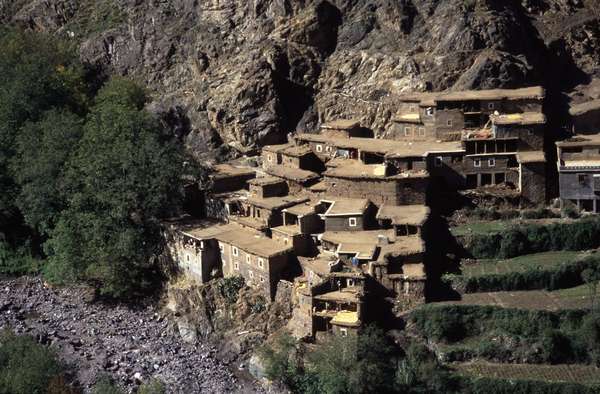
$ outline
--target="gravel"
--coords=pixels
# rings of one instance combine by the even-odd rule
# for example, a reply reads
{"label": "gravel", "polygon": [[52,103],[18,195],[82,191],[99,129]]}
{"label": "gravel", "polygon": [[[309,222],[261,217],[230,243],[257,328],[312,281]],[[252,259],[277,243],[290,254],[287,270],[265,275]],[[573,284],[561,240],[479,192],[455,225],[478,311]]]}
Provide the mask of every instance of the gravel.
{"label": "gravel", "polygon": [[236,376],[230,368],[217,358],[217,348],[203,343],[189,344],[182,341],[173,323],[161,315],[155,304],[131,306],[120,304],[91,303],[86,301],[87,290],[80,288],[47,288],[40,278],[0,279],[0,329],[9,329],[18,334],[28,334],[55,348],[66,362],[74,367],[76,381],[88,391],[99,375],[109,374],[131,393],[142,382],[152,377],[158,378],[165,383],[170,393],[249,393],[263,392],[260,386],[249,380]]}

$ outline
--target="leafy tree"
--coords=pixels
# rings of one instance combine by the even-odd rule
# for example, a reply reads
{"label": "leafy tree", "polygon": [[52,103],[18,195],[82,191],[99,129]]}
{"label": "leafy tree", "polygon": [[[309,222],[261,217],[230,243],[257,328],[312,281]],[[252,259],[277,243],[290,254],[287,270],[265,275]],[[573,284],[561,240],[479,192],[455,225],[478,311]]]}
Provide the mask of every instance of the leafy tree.
{"label": "leafy tree", "polygon": [[0,394],[25,394],[46,393],[47,389],[51,382],[56,386],[56,382],[63,373],[63,368],[52,350],[35,342],[31,337],[19,336],[7,332],[0,334]]}
{"label": "leafy tree", "polygon": [[[160,238],[158,217],[169,214],[176,207],[180,197],[180,177],[182,160],[174,145],[163,139],[157,121],[142,108],[138,86],[118,77],[101,89],[84,128],[84,135],[65,172],[65,182],[69,192],[68,207],[61,215],[45,248],[50,257],[46,273],[51,280],[59,283],[82,279],[95,283],[103,294],[117,297],[150,287],[152,279],[156,279],[152,258],[159,250]],[[125,99],[113,100],[117,96]]]}
{"label": "leafy tree", "polygon": [[50,36],[6,27],[0,27],[0,101],[0,191],[0,225],[12,225],[13,218],[19,215],[15,205],[18,188],[9,170],[10,159],[15,155],[15,138],[25,122],[39,120],[43,113],[52,108],[69,108],[82,113],[87,101],[87,95],[83,69],[72,51]]}
{"label": "leafy tree", "polygon": [[13,171],[16,180],[20,187],[20,191],[17,204],[24,216],[27,224],[37,229],[42,233],[46,233],[53,228],[59,215],[66,206],[67,192],[64,177],[64,167],[78,143],[83,133],[83,122],[81,118],[73,113],[62,110],[52,110],[43,114],[41,119],[37,122],[27,122],[22,128],[16,140],[16,147],[17,153],[13,163]]}
{"label": "leafy tree", "polygon": [[590,293],[590,308],[594,313],[596,306],[595,302],[598,295],[598,287],[600,280],[600,270],[597,269],[588,268],[582,271],[581,276],[583,280],[586,284]]}
{"label": "leafy tree", "polygon": [[357,337],[349,336],[345,337],[335,336],[309,355],[310,364],[309,371],[313,373],[317,379],[320,392],[335,393],[375,393],[389,390],[393,382],[394,371],[390,360],[393,349],[388,342],[382,330],[374,326],[367,326]]}

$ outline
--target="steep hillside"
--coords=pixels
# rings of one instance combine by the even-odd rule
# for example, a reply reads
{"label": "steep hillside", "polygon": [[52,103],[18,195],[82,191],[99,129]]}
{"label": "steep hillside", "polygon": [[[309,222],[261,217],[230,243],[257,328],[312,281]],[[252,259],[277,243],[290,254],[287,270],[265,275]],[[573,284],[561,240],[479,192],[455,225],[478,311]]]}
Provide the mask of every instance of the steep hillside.
{"label": "steep hillside", "polygon": [[117,73],[141,79],[155,94],[153,109],[185,137],[189,148],[200,157],[220,157],[231,151],[244,151],[257,145],[282,141],[287,133],[299,129],[311,130],[317,122],[338,117],[356,117],[379,134],[385,130],[395,109],[394,96],[403,91],[511,87],[541,83],[549,90],[556,123],[560,123],[564,111],[559,92],[568,92],[600,75],[600,11],[594,6],[595,0],[302,0],[171,0],[167,1],[111,0],[0,0],[0,20],[62,35],[78,45],[82,58],[95,67],[100,74]]}

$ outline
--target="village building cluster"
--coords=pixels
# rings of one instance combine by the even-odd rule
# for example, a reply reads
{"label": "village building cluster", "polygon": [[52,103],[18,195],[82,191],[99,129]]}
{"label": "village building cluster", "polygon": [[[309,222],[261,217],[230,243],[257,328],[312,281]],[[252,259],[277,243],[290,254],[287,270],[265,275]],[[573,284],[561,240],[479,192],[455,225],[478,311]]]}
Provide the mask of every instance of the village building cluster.
{"label": "village building cluster", "polygon": [[[204,218],[199,221],[180,220],[169,223],[169,246],[173,257],[184,274],[202,283],[217,277],[242,276],[247,284],[262,292],[266,300],[274,300],[280,281],[292,286],[293,315],[288,327],[295,336],[315,338],[328,333],[348,335],[373,318],[371,313],[386,303],[394,313],[402,313],[426,301],[426,284],[429,270],[435,263],[426,252],[427,229],[432,211],[429,203],[432,183],[450,190],[497,188],[516,195],[528,204],[541,204],[547,200],[545,144],[547,140],[546,118],[543,111],[544,89],[539,86],[521,89],[409,94],[401,97],[392,127],[376,137],[354,120],[336,120],[324,123],[317,133],[296,133],[286,143],[263,147],[253,166],[238,161],[216,166],[211,176],[211,188],[204,197]],[[600,188],[599,137],[587,137],[558,144],[560,179],[572,194],[563,196],[589,209],[599,209],[596,193]]]}

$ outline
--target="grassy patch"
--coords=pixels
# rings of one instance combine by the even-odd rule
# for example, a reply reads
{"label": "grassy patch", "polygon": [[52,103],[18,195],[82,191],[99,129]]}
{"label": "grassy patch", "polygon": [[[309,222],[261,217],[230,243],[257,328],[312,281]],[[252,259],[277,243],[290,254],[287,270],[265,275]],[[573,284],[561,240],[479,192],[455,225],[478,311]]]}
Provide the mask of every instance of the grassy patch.
{"label": "grassy patch", "polygon": [[565,365],[508,364],[501,364],[481,362],[472,362],[470,363],[461,363],[451,364],[450,367],[462,375],[469,376],[501,379],[532,380],[550,382],[567,382],[583,384],[600,384],[600,369],[594,366],[573,364]]}
{"label": "grassy patch", "polygon": [[513,220],[507,221],[497,220],[492,221],[477,221],[462,225],[450,228],[451,232],[454,236],[463,236],[475,234],[481,234],[494,233],[501,232],[509,228],[514,222]]}
{"label": "grassy patch", "polygon": [[480,260],[473,264],[466,264],[462,266],[462,270],[463,276],[475,276],[491,274],[501,274],[511,272],[523,272],[529,269],[544,269],[556,267],[563,263],[574,260],[585,255],[585,253],[573,251],[551,251],[526,255],[504,260],[498,260],[490,259]]}
{"label": "grassy patch", "polygon": [[116,27],[123,23],[127,20],[127,16],[119,1],[115,0],[82,0],[72,20],[65,26],[65,30],[73,32],[77,38],[84,39],[95,33],[108,30]]}

